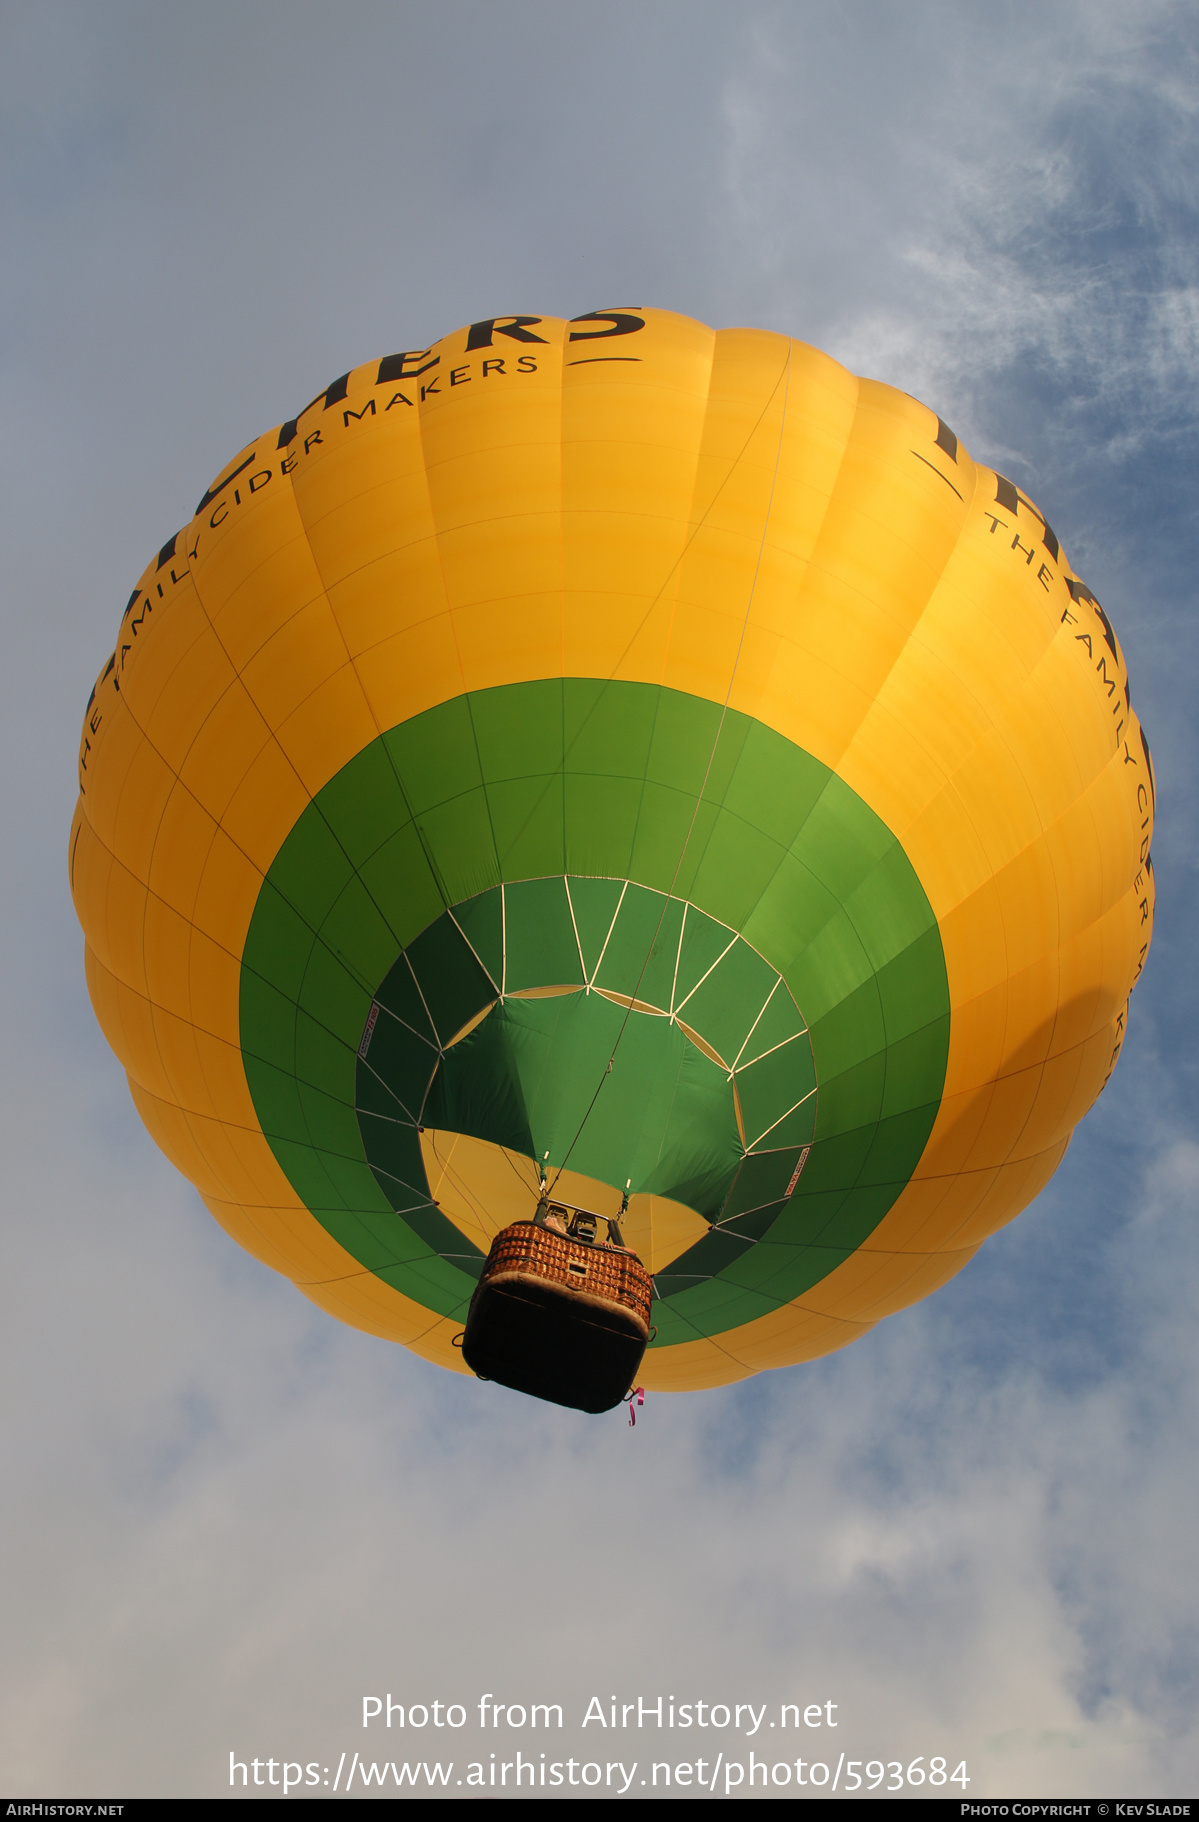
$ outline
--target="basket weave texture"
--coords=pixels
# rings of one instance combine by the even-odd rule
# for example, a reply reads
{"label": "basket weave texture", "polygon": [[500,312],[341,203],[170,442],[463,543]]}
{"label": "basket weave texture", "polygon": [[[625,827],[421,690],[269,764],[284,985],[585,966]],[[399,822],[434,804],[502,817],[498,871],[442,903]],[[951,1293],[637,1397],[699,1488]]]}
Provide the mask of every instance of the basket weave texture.
{"label": "basket weave texture", "polygon": [[479,1285],[529,1278],[558,1286],[576,1295],[580,1301],[609,1307],[616,1305],[631,1313],[648,1336],[652,1291],[651,1278],[634,1252],[607,1245],[588,1245],[528,1222],[517,1222],[504,1229],[493,1241]]}

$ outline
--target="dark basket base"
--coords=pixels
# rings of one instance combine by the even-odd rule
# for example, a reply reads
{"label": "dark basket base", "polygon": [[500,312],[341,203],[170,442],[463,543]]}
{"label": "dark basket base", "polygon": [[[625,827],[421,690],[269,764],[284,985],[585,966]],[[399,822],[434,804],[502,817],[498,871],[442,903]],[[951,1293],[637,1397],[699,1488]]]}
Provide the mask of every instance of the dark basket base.
{"label": "dark basket base", "polygon": [[462,1349],[464,1361],[478,1376],[535,1397],[595,1415],[616,1407],[629,1393],[645,1352],[646,1338],[632,1315],[615,1306],[605,1310],[582,1304],[554,1284],[523,1279],[518,1285],[480,1282],[471,1303]]}

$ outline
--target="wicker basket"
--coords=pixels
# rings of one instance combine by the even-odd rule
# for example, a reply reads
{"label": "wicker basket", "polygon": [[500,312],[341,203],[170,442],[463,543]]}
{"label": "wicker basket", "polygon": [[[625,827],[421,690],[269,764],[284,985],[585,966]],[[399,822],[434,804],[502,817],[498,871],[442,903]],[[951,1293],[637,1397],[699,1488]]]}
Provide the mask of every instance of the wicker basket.
{"label": "wicker basket", "polygon": [[632,1386],[650,1335],[651,1279],[634,1252],[609,1245],[590,1245],[531,1222],[518,1222],[497,1234],[471,1303],[463,1343],[463,1357],[477,1375],[540,1398],[593,1413],[611,1409],[625,1397]]}

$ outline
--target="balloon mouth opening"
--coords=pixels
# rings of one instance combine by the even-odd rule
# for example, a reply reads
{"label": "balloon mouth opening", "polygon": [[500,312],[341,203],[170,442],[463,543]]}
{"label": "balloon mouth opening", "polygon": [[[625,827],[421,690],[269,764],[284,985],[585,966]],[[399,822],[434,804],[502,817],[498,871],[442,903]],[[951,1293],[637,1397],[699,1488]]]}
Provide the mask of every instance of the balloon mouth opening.
{"label": "balloon mouth opening", "polygon": [[781,977],[738,933],[687,903],[629,880],[569,876],[507,883],[445,911],[402,951],[375,992],[358,1049],[355,1110],[368,1163],[390,1203],[419,1233],[421,1220],[441,1256],[470,1256],[476,1276],[496,1234],[511,1221],[533,1219],[544,1177],[558,1203],[605,1220],[618,1217],[626,1196],[628,1244],[656,1271],[670,1264],[722,1221],[746,1162],[777,1154],[788,1166],[812,1138],[816,1108],[815,1068],[806,1023]]}
{"label": "balloon mouth opening", "polygon": [[[437,1208],[484,1258],[497,1234],[513,1222],[534,1219],[540,1195],[540,1161],[470,1135],[427,1127],[419,1136],[426,1179]],[[549,1200],[567,1211],[567,1218],[579,1211],[598,1220],[600,1234],[607,1233],[607,1222],[615,1220],[624,1242],[654,1273],[665,1268],[710,1232],[710,1222],[692,1208],[663,1196],[633,1192],[622,1215],[622,1188],[569,1169],[551,1173],[552,1193]]]}

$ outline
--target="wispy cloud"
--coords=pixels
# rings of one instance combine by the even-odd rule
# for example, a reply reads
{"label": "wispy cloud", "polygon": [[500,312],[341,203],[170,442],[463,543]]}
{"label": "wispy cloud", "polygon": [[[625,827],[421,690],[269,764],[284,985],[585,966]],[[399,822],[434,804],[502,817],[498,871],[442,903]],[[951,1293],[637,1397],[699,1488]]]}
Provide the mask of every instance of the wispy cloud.
{"label": "wispy cloud", "polygon": [[1073,426],[1098,406],[1123,421],[1113,436],[1147,435],[1160,419],[1193,408],[1196,391],[1194,292],[1199,266],[1194,228],[1199,202],[1196,49],[1182,8],[1163,3],[1140,8],[1007,6],[984,21],[967,10],[930,5],[892,15],[866,7],[850,10],[840,28],[813,34],[811,17],[771,11],[757,22],[751,54],[726,89],[729,206],[747,253],[747,282],[770,297],[774,316],[802,320],[850,366],[957,408],[985,439],[989,396],[999,381],[1048,385]]}

